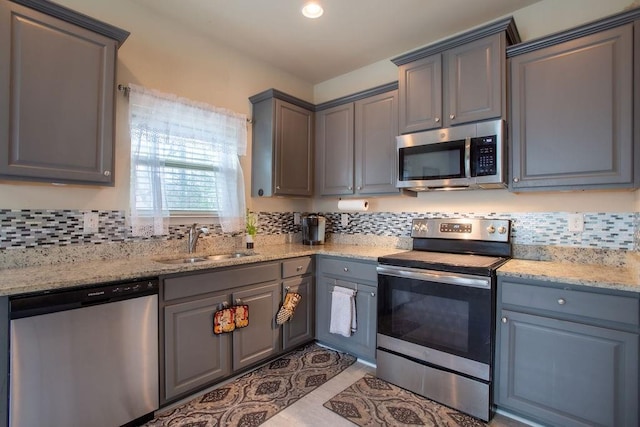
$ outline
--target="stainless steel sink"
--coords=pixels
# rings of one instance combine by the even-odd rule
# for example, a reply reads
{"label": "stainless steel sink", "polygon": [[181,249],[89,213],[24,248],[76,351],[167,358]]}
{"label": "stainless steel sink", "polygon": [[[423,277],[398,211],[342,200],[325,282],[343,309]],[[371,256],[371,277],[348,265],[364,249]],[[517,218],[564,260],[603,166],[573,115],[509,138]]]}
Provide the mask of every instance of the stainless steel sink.
{"label": "stainless steel sink", "polygon": [[205,257],[209,260],[221,260],[237,258],[241,258],[243,257],[253,255],[248,253],[242,252],[235,252],[233,253],[220,254],[214,255],[212,255]]}
{"label": "stainless steel sink", "polygon": [[252,255],[254,254],[242,252],[232,252],[234,253],[229,253],[206,256],[189,257],[185,258],[161,259],[155,261],[157,262],[167,264],[190,264],[202,262],[207,261],[220,261],[230,259],[240,258]]}
{"label": "stainless steel sink", "polygon": [[186,258],[166,259],[158,260],[156,261],[162,263],[167,264],[189,264],[201,262],[209,260],[205,257],[188,257],[190,258]]}

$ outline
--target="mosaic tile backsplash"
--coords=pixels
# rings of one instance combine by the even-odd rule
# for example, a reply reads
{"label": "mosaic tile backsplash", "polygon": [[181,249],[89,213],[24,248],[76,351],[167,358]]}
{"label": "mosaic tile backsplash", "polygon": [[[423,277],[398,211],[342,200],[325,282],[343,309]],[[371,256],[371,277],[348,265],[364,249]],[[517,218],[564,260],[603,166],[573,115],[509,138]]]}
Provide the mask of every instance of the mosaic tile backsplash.
{"label": "mosaic tile backsplash", "polygon": [[[558,246],[637,251],[640,247],[640,214],[632,212],[618,213],[584,213],[584,232],[576,233],[568,231],[568,217],[566,212],[503,213],[485,213],[481,214],[454,212],[445,213],[441,212],[371,212],[347,213],[349,220],[347,227],[341,225],[341,212],[322,213],[327,219],[327,233],[345,235],[368,235],[394,237],[409,237],[411,220],[417,218],[492,218],[512,220],[512,244],[520,245]],[[91,211],[99,215],[98,233],[84,233],[84,211],[74,210],[0,210],[0,249],[45,247],[116,242],[133,242],[149,240],[164,240],[185,239],[186,225],[171,226],[169,236],[151,238],[133,237],[129,231],[123,211]],[[294,213],[258,212],[259,235],[277,235],[300,231],[300,225],[294,225]],[[224,235],[220,227],[214,224],[201,224],[209,227],[212,235]]]}

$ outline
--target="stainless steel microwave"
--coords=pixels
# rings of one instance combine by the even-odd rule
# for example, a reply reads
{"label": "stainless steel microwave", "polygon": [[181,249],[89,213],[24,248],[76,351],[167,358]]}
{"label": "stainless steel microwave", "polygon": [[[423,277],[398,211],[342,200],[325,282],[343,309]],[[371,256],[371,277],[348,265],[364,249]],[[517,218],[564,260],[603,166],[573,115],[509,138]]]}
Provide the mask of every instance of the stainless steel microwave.
{"label": "stainless steel microwave", "polygon": [[502,188],[506,187],[506,145],[503,119],[465,125],[404,135],[396,137],[398,173],[397,188],[415,191],[424,191],[440,189],[457,189]]}

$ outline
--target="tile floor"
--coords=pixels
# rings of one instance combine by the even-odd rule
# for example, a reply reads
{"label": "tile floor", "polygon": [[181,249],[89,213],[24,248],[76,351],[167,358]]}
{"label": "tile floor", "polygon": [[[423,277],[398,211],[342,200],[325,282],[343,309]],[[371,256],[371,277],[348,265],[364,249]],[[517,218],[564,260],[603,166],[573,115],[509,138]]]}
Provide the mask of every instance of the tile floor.
{"label": "tile floor", "polygon": [[[343,390],[368,373],[375,374],[375,368],[358,361],[341,373],[274,416],[260,426],[265,427],[292,427],[309,426],[354,427],[354,424],[331,411],[323,406],[325,402]],[[489,425],[493,427],[522,427],[527,425],[498,414],[497,413]]]}
{"label": "tile floor", "polygon": [[[358,361],[344,371],[288,407],[278,413],[261,425],[261,427],[354,427],[354,424],[323,406],[325,402],[348,387],[368,373],[375,375],[375,367]],[[497,413],[490,423],[489,427],[529,427],[529,424],[525,424]],[[169,407],[181,405],[195,396],[190,397]],[[203,394],[224,384],[224,382],[200,393]],[[170,408],[166,407],[163,411]]]}

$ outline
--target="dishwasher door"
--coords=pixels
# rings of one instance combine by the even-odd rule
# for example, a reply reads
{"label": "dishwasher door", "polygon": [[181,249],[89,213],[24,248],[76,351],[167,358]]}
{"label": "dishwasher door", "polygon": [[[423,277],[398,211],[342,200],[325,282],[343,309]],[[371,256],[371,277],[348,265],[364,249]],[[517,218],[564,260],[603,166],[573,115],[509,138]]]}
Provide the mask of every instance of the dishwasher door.
{"label": "dishwasher door", "polygon": [[140,297],[11,320],[10,393],[10,426],[15,427],[61,427],[112,427],[122,425],[149,414],[158,408],[159,401],[158,382],[158,295],[154,294]]}

